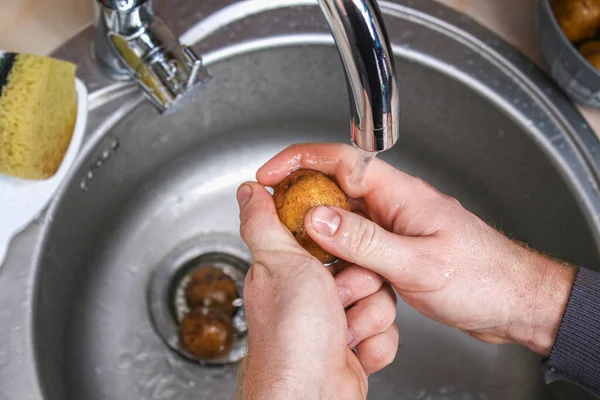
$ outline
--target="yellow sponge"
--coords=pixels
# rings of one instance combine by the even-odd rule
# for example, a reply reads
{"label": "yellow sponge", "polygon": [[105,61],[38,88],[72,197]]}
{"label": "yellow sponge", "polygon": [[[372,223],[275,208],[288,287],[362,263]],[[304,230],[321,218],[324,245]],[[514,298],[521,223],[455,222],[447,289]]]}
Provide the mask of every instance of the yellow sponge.
{"label": "yellow sponge", "polygon": [[23,179],[34,180],[46,179],[54,175],[62,162],[71,140],[77,115],[77,97],[75,87],[75,64],[46,57],[26,54],[0,53],[0,173]]}

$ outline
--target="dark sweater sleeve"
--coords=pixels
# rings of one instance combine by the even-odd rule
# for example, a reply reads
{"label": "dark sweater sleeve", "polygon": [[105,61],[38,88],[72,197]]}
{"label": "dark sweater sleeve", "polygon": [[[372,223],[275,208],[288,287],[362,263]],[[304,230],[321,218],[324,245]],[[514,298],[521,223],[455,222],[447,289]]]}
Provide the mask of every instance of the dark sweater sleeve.
{"label": "dark sweater sleeve", "polygon": [[544,371],[546,384],[558,380],[568,380],[600,395],[600,273],[581,268],[578,272],[557,336],[555,343],[548,358],[544,363]]}

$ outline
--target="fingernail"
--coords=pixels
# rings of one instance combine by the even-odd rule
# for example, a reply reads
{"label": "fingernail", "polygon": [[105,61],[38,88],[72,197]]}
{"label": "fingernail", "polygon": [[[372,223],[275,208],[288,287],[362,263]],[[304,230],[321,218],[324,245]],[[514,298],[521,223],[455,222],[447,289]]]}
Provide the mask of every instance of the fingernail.
{"label": "fingernail", "polygon": [[312,215],[312,222],[314,226],[317,233],[327,236],[332,236],[336,233],[340,226],[341,222],[341,217],[339,213],[328,207],[324,206],[320,206],[313,210]]}
{"label": "fingernail", "polygon": [[355,337],[354,333],[353,332],[350,328],[348,328],[347,335],[347,344],[349,345],[354,341]]}
{"label": "fingernail", "polygon": [[342,299],[342,304],[345,305],[348,301],[350,299],[351,293],[349,289],[345,287],[339,286],[338,285],[338,290],[341,301]]}
{"label": "fingernail", "polygon": [[238,190],[237,194],[237,198],[240,209],[251,199],[252,195],[252,188],[250,185],[244,184]]}

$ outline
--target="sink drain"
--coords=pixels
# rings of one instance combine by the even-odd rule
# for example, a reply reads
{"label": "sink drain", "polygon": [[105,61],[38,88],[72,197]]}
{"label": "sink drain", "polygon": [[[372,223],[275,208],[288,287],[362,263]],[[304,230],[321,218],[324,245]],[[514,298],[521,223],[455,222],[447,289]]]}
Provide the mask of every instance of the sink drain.
{"label": "sink drain", "polygon": [[[234,363],[242,359],[246,353],[246,343],[247,327],[242,298],[244,278],[251,263],[251,254],[241,239],[233,235],[217,233],[196,237],[180,245],[165,258],[156,268],[151,279],[148,294],[148,301],[150,316],[155,329],[159,335],[168,346],[186,358],[205,365],[220,365]],[[237,286],[239,297],[232,303],[237,307],[232,318],[232,324],[235,336],[231,350],[223,356],[218,358],[203,360],[197,358],[187,350],[181,341],[179,333],[179,325],[183,319],[191,310],[187,301],[185,291],[190,279],[190,275],[200,268],[207,267],[218,268],[231,278]]]}

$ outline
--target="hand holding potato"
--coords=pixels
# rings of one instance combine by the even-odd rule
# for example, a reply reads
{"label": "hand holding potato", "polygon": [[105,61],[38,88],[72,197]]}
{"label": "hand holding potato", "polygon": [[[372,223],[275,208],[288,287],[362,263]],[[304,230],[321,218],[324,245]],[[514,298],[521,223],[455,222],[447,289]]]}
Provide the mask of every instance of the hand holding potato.
{"label": "hand holding potato", "polygon": [[541,354],[547,354],[554,342],[576,273],[576,269],[533,252],[505,237],[462,207],[458,201],[441,193],[417,178],[407,175],[378,159],[369,166],[362,185],[353,184],[350,180],[357,156],[356,150],[349,146],[340,144],[304,144],[290,147],[275,157],[258,171],[257,180],[264,185],[276,185],[291,172],[300,168],[318,168],[324,173],[334,177],[344,191],[369,219],[336,207],[320,206],[310,211],[305,220],[305,230],[318,245],[340,258],[376,272],[391,282],[400,296],[410,305],[428,317],[466,332],[471,336],[490,343],[520,343]]}
{"label": "hand holding potato", "polygon": [[[248,272],[244,286],[244,303],[248,325],[248,356],[241,365],[237,396],[244,399],[279,399],[288,398],[301,399],[364,400],[367,394],[367,375],[375,372],[387,365],[394,359],[398,346],[398,331],[394,323],[396,312],[396,298],[391,286],[378,275],[357,266],[349,266],[335,276],[303,248],[279,219],[273,198],[263,186],[257,183],[246,183],[238,189],[238,200],[240,207],[240,233],[251,251],[254,261]],[[283,175],[273,186],[284,180]],[[350,348],[356,348],[356,355]]]}

